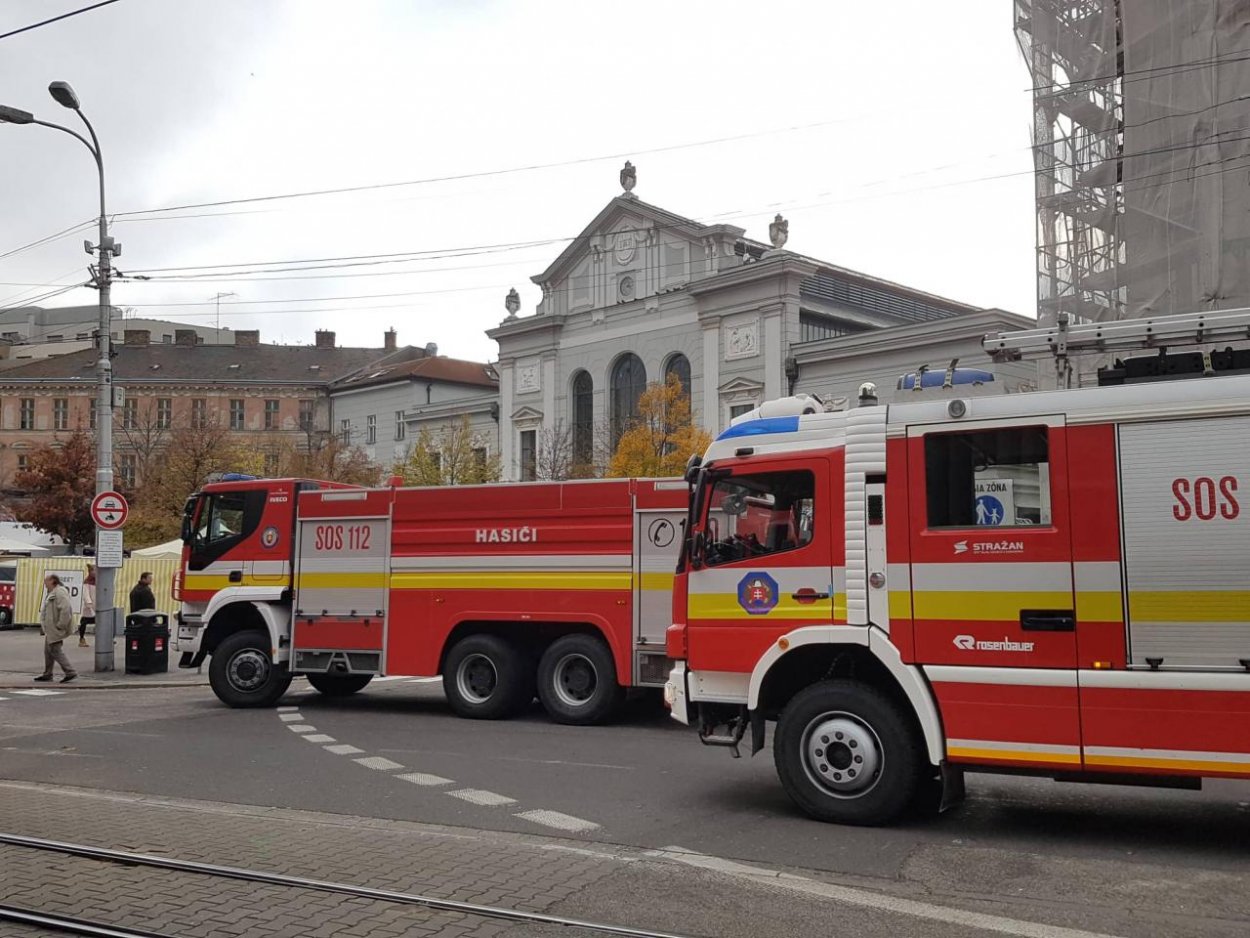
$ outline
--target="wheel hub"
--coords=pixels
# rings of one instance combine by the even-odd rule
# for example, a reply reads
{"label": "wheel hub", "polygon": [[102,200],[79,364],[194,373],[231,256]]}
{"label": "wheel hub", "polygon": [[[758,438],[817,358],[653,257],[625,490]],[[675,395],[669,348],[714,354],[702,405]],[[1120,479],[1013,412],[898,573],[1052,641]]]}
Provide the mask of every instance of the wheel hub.
{"label": "wheel hub", "polygon": [[853,714],[837,712],[823,714],[811,721],[805,731],[803,745],[804,769],[813,782],[833,795],[841,797],[859,797],[874,787],[880,776],[884,761],[880,741],[871,727]]}
{"label": "wheel hub", "polygon": [[563,657],[558,661],[554,670],[554,689],[557,696],[566,706],[575,707],[584,705],[593,698],[597,688],[597,672],[593,663],[581,654],[570,654]]}
{"label": "wheel hub", "polygon": [[268,657],[257,649],[243,649],[231,658],[228,669],[228,678],[233,687],[242,692],[252,692],[263,686],[267,681],[271,667]]}
{"label": "wheel hub", "polygon": [[493,662],[484,655],[474,654],[466,657],[460,664],[457,675],[457,687],[463,697],[475,703],[484,703],[493,695],[497,684],[498,676]]}

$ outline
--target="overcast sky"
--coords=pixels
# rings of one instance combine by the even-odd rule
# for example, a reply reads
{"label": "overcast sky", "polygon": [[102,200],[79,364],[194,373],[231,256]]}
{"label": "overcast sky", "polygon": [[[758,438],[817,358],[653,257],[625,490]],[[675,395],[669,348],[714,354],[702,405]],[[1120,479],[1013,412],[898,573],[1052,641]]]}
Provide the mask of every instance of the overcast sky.
{"label": "overcast sky", "polygon": [[[426,252],[403,261],[269,273],[117,283],[113,302],[140,315],[212,325],[219,291],[223,326],[260,329],[263,341],[310,343],[315,328],[336,329],[340,345],[377,345],[391,325],[405,344],[437,343],[443,355],[494,360],[497,348],[482,332],[502,320],[506,290],[515,284],[530,314],[539,296],[531,281],[619,190],[617,173],[625,158],[634,160],[641,199],[702,221],[735,223],[762,241],[777,210],[791,220],[788,249],[972,304],[1035,314],[1029,79],[1012,34],[1010,4],[982,2],[643,2],[435,0],[122,0],[109,6],[0,41],[0,101],[74,127],[77,117],[51,100],[45,88],[54,79],[71,81],[102,140],[122,270],[271,262]],[[96,177],[87,151],[69,137],[40,127],[0,124],[0,255],[90,218],[96,211]],[[84,278],[86,229],[0,259],[0,307],[13,306]],[[6,0],[0,7],[0,33],[88,4],[88,0]],[[174,206],[386,183],[414,183],[360,192],[128,215]],[[39,302],[43,305],[94,303],[95,291],[80,288]],[[573,165],[498,173],[573,160]],[[432,178],[485,173],[451,182]]]}

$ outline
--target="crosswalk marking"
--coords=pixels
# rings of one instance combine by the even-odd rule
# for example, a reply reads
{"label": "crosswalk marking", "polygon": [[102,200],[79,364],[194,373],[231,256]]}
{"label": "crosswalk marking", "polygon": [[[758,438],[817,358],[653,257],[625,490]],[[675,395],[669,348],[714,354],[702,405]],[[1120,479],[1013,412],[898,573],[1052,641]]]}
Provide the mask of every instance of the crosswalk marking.
{"label": "crosswalk marking", "polygon": [[574,832],[586,832],[599,829],[599,824],[552,810],[538,809],[519,812],[515,816],[544,826],[560,830]]}
{"label": "crosswalk marking", "polygon": [[394,776],[420,786],[440,786],[454,783],[453,780],[436,775],[425,773],[407,773]]}
{"label": "crosswalk marking", "polygon": [[11,692],[15,695],[19,695],[36,697],[51,696],[63,694],[64,692],[55,690],[41,689],[36,688],[27,690],[18,690]]}
{"label": "crosswalk marking", "polygon": [[481,806],[499,806],[516,803],[515,799],[485,790],[468,789],[453,791],[448,791],[444,794]]}

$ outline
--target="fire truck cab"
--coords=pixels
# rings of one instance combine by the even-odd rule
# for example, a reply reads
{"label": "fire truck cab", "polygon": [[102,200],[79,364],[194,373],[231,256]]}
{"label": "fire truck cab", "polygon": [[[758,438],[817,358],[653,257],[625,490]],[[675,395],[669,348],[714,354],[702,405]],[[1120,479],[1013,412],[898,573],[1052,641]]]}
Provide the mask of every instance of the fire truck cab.
{"label": "fire truck cab", "polygon": [[211,686],[223,702],[238,707],[273,705],[296,675],[301,673],[321,693],[334,696],[359,692],[375,675],[441,676],[451,708],[464,717],[505,718],[538,697],[558,723],[596,723],[608,718],[628,687],[662,688],[671,664],[664,654],[672,583],[690,491],[683,480],[607,480],[429,488],[360,488],[299,479],[242,479],[209,484],[187,502],[183,525],[183,563],[176,589],[183,606],[177,624],[182,667],[198,666],[209,656]]}
{"label": "fire truck cab", "polygon": [[[961,797],[964,771],[1027,773],[1067,780],[1198,787],[1202,777],[1250,778],[1250,513],[1241,508],[1250,487],[1250,356],[1229,352],[1150,356],[1103,369],[1102,386],[1018,394],[981,395],[952,365],[941,390],[922,387],[903,402],[879,406],[869,386],[856,409],[830,414],[803,397],[775,402],[733,421],[689,472],[697,488],[677,578],[668,653],[677,662],[665,691],[676,720],[697,725],[703,743],[736,748],[749,730],[753,754],[762,748],[771,722],[775,765],[785,790],[802,810],[820,820],[865,824],[888,823],[913,804]],[[1250,314],[1198,317],[1195,334],[1211,341],[1220,322],[1244,336]],[[1076,348],[1085,327],[1072,327],[1059,340]],[[1108,329],[1100,325],[1090,347],[1108,348]]]}

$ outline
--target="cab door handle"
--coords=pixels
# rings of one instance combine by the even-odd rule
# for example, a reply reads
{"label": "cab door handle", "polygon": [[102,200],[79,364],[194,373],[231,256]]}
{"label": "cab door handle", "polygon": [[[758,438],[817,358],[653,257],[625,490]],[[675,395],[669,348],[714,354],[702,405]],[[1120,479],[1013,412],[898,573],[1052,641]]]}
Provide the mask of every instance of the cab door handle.
{"label": "cab door handle", "polygon": [[1076,623],[1074,610],[1022,610],[1020,614],[1020,623],[1022,630],[1031,631],[1068,632],[1075,631]]}
{"label": "cab door handle", "polygon": [[241,583],[243,576],[241,571],[237,570],[232,570],[228,576],[228,581],[232,583]]}

